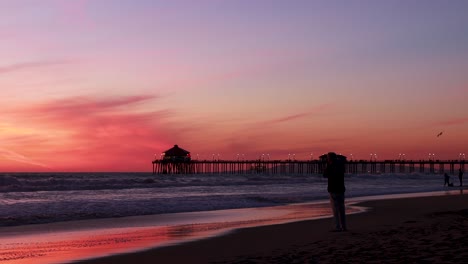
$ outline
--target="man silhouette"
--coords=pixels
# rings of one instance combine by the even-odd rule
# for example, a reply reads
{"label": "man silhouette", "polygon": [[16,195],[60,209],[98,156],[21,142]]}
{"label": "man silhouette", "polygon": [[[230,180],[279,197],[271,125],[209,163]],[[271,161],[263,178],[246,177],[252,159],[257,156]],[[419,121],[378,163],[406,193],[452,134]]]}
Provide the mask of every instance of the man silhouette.
{"label": "man silhouette", "polygon": [[327,155],[327,165],[324,172],[324,177],[328,178],[328,184],[327,191],[329,192],[330,200],[331,205],[333,212],[335,227],[335,231],[347,231],[346,221],[345,206],[344,202],[345,198],[344,195],[345,191],[344,178],[344,165],[343,161],[339,160],[335,152],[329,152]]}

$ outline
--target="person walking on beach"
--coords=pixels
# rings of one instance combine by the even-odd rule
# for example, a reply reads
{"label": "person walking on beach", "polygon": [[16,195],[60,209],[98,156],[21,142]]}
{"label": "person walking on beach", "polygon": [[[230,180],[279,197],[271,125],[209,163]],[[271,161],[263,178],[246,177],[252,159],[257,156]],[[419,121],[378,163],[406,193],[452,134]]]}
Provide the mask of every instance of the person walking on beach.
{"label": "person walking on beach", "polygon": [[324,177],[328,178],[328,185],[327,190],[329,193],[330,201],[333,212],[335,227],[336,227],[335,231],[347,231],[346,221],[345,206],[344,202],[345,198],[344,195],[345,191],[344,176],[344,165],[343,161],[339,160],[335,152],[329,152],[327,155],[327,165],[324,171]]}
{"label": "person walking on beach", "polygon": [[459,172],[458,176],[459,178],[460,186],[463,186],[463,172],[461,168],[459,168]]}

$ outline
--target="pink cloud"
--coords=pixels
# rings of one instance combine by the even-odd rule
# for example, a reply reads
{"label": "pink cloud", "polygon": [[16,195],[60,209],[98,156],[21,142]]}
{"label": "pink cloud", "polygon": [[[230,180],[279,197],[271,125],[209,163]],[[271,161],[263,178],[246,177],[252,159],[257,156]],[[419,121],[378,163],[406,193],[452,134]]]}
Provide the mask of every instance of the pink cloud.
{"label": "pink cloud", "polygon": [[105,111],[112,110],[116,110],[122,107],[130,106],[152,100],[159,97],[152,95],[146,95],[144,96],[130,96],[121,98],[99,99],[84,97],[76,97],[63,99],[51,102],[42,103],[25,109],[26,112],[46,114],[63,115],[71,115],[98,114]]}
{"label": "pink cloud", "polygon": [[[249,158],[258,158],[258,155],[269,153],[273,156],[284,158],[288,153],[309,154],[312,149],[323,148],[327,148],[333,145],[339,145],[343,143],[344,139],[340,138],[326,138],[316,139],[308,137],[287,135],[284,130],[278,129],[275,125],[291,122],[307,118],[313,118],[321,114],[334,105],[330,103],[326,103],[310,108],[309,111],[287,115],[272,119],[253,123],[249,121],[243,125],[232,130],[225,131],[216,135],[211,134],[204,137],[201,134],[199,137],[204,138],[207,143],[197,146],[199,153],[212,152],[215,145],[216,153],[221,153],[229,158],[236,158],[236,154],[242,153]],[[294,130],[286,133],[295,134]],[[217,124],[223,121],[218,121]]]}
{"label": "pink cloud", "polygon": [[450,119],[434,123],[436,124],[434,125],[443,126],[450,126],[461,125],[467,123],[468,123],[468,117],[464,117],[466,118],[460,118]]}
{"label": "pink cloud", "polygon": [[[198,65],[187,63],[191,59],[183,58],[178,60],[173,58],[185,51],[177,50],[166,50],[169,55],[165,54],[162,60],[156,54],[163,53],[160,51],[142,51],[139,56],[154,57],[159,59],[156,61],[166,61],[161,65],[150,68],[158,70],[154,72],[164,72],[166,76],[171,76],[162,82],[161,87],[171,87],[171,89],[197,87],[204,86],[219,82],[227,82],[238,79],[266,77],[270,79],[272,74],[276,75],[290,72],[310,64],[310,59],[307,54],[288,50],[280,50],[256,49],[242,52],[238,55],[240,61],[230,61],[226,62],[225,58],[219,60],[213,59],[208,65],[210,66],[201,67]],[[181,72],[186,73],[181,76]]]}
{"label": "pink cloud", "polygon": [[25,164],[37,166],[45,168],[50,168],[49,166],[43,163],[33,160],[33,159],[21,154],[4,148],[0,148],[0,156],[4,159]]}
{"label": "pink cloud", "polygon": [[[172,111],[165,109],[156,109],[155,103],[159,97],[152,95],[143,95],[102,99],[86,97],[76,97],[44,102],[15,111],[14,116],[20,125],[26,124],[29,129],[35,131],[34,135],[24,137],[10,138],[7,143],[14,149],[27,149],[30,157],[35,158],[44,164],[50,164],[54,170],[95,171],[150,171],[151,161],[155,153],[164,148],[171,145],[179,139],[180,133],[173,123],[168,122],[168,118],[172,116]],[[154,104],[152,106],[138,107],[150,103]]]}
{"label": "pink cloud", "polygon": [[270,120],[265,122],[265,124],[274,124],[286,122],[302,118],[306,117],[312,114],[309,112],[303,112],[305,113],[300,113],[286,116],[279,118]]}
{"label": "pink cloud", "polygon": [[275,124],[287,122],[299,119],[304,118],[320,113],[329,108],[333,105],[331,104],[323,104],[313,108],[309,111],[285,116],[278,118],[266,121],[261,124]]}
{"label": "pink cloud", "polygon": [[44,61],[38,61],[22,63],[13,64],[6,66],[1,66],[0,69],[0,74],[2,74],[19,71],[39,68],[52,66],[56,65],[67,64],[71,62],[68,60],[46,60]]}

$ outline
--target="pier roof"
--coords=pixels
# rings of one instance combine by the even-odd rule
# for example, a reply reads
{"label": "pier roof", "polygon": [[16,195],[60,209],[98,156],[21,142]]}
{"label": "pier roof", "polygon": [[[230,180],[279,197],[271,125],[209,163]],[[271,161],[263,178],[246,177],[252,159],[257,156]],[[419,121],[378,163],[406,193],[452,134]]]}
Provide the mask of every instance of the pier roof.
{"label": "pier roof", "polygon": [[187,156],[190,152],[186,150],[181,148],[177,145],[173,145],[175,146],[171,148],[163,152],[163,153],[166,157],[169,156]]}

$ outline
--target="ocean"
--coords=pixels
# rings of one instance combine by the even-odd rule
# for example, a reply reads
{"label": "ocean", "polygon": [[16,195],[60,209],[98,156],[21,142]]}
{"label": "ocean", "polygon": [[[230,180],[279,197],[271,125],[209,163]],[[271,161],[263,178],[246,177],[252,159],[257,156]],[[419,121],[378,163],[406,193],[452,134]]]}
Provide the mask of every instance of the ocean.
{"label": "ocean", "polygon": [[[328,195],[326,190],[327,180],[318,174],[306,175],[272,175],[256,174],[234,175],[153,175],[149,173],[1,173],[0,178],[0,226],[10,226],[75,220],[161,214],[181,212],[192,212],[225,209],[261,207],[317,201],[327,199]],[[444,190],[442,176],[438,174],[414,173],[410,174],[350,174],[345,176],[346,198],[353,198],[378,195],[427,192]]]}

